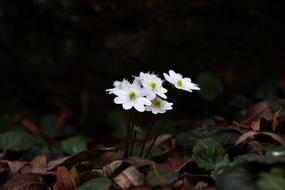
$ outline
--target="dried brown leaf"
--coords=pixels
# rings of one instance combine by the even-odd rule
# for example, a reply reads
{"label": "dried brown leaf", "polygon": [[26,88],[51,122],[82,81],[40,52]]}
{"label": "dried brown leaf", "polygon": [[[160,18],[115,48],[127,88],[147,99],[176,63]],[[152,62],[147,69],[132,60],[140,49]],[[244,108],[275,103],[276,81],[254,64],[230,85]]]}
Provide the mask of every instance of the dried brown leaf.
{"label": "dried brown leaf", "polygon": [[68,171],[65,167],[61,166],[60,166],[58,167],[57,168],[57,172],[56,177],[57,175],[57,180],[55,186],[55,190],[75,190],[76,188],[75,182],[73,180]]}
{"label": "dried brown leaf", "polygon": [[16,161],[10,162],[12,161],[8,161],[7,162],[6,160],[2,162],[6,162],[8,164],[9,168],[9,176],[12,177],[19,173],[24,167],[28,165],[29,164],[25,161]]}
{"label": "dried brown leaf", "polygon": [[65,107],[63,107],[60,114],[59,114],[58,118],[58,122],[61,126],[62,125],[66,122],[66,120],[72,116],[73,114],[71,110]]}
{"label": "dried brown leaf", "polygon": [[280,117],[281,109],[277,111],[273,114],[272,125],[272,130],[274,131],[278,128],[280,124],[280,120],[281,118]]}
{"label": "dried brown leaf", "polygon": [[185,165],[192,161],[193,160],[189,157],[177,157],[175,158],[168,158],[162,165],[161,163],[161,167],[165,169],[168,173],[176,173],[180,171]]}
{"label": "dried brown leaf", "polygon": [[32,171],[30,172],[35,173],[43,174],[47,173],[47,159],[45,155],[40,155],[36,157],[32,162]]}
{"label": "dried brown leaf", "polygon": [[112,173],[124,162],[121,160],[118,160],[114,161],[111,163],[107,165],[102,168],[103,172],[104,175],[110,177],[114,174]]}
{"label": "dried brown leaf", "polygon": [[251,122],[250,128],[254,131],[260,131],[260,124],[261,120],[259,119],[252,121],[252,124]]}
{"label": "dried brown leaf", "polygon": [[272,113],[269,106],[268,102],[262,101],[264,102],[260,102],[254,105],[250,108],[248,112],[249,118],[250,121],[254,120],[258,120],[262,118],[266,119],[267,121],[271,121],[272,119]]}
{"label": "dried brown leaf", "polygon": [[41,134],[41,132],[39,128],[34,122],[27,118],[25,117],[23,117],[19,119],[20,125],[26,129],[31,133],[35,135],[40,136]]}
{"label": "dried brown leaf", "polygon": [[201,181],[197,183],[193,189],[194,190],[208,190],[208,184],[202,181]]}
{"label": "dried brown leaf", "polygon": [[271,132],[254,131],[249,131],[241,135],[238,139],[235,144],[236,144],[236,145],[241,143],[249,139],[250,138],[252,138],[253,139],[255,135],[264,135],[269,136],[276,141],[282,145],[284,145],[285,143],[285,138],[279,134],[278,134]]}
{"label": "dried brown leaf", "polygon": [[[101,149],[95,149],[83,151],[75,155],[66,157],[60,158],[56,160],[50,161],[48,164],[47,170],[49,171],[54,169],[58,166],[63,165],[72,165],[78,162],[83,161],[94,160],[94,158],[97,158],[107,152],[110,152],[110,155],[109,153],[104,156],[98,159],[109,159],[108,161],[110,162],[106,163],[103,163],[103,160],[100,164],[97,165],[100,165],[102,167],[107,164],[114,160],[120,159],[122,157],[122,153],[121,152],[117,150],[111,151],[107,151],[103,149],[99,148]],[[108,156],[112,158],[113,159],[108,158]],[[113,157],[112,156],[112,155],[117,155]],[[97,160],[98,162],[99,163],[99,160]]]}
{"label": "dried brown leaf", "polygon": [[80,179],[77,168],[75,167],[77,166],[73,166],[69,172],[70,175],[74,182],[76,186],[79,186],[80,184]]}
{"label": "dried brown leaf", "polygon": [[123,160],[125,161],[123,162],[128,163],[136,167],[138,170],[142,168],[147,166],[151,166],[152,168],[155,167],[156,163],[153,161],[141,158],[135,157],[129,157]]}
{"label": "dried brown leaf", "polygon": [[17,175],[6,182],[3,186],[3,190],[45,190],[47,189],[47,185],[43,180],[43,179],[40,175],[34,174],[24,174],[20,175]]}
{"label": "dried brown leaf", "polygon": [[265,150],[263,146],[260,142],[256,141],[252,141],[248,143],[249,147],[253,149],[257,154],[262,155],[263,155],[263,154]]}
{"label": "dried brown leaf", "polygon": [[143,175],[137,170],[135,166],[130,166],[124,170],[118,175],[115,178],[114,176],[114,180],[119,187],[123,190],[132,189],[130,188],[142,186],[147,186],[147,182]]}
{"label": "dried brown leaf", "polygon": [[101,168],[114,161],[122,159],[123,155],[124,154],[120,151],[106,151],[106,152],[97,157],[93,158],[93,161],[92,159],[91,164],[93,167],[94,168],[98,169]]}

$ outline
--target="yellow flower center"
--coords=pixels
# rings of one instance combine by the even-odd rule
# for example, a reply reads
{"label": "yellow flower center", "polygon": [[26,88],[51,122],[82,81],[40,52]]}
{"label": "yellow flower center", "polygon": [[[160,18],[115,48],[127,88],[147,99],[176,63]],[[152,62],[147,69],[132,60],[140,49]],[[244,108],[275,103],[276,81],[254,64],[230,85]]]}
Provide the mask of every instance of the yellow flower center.
{"label": "yellow flower center", "polygon": [[155,100],[153,103],[153,107],[160,108],[162,107],[163,102],[160,100]]}
{"label": "yellow flower center", "polygon": [[182,87],[182,80],[178,80],[177,83],[178,86],[181,87]]}
{"label": "yellow flower center", "polygon": [[152,90],[154,90],[157,86],[158,85],[154,82],[151,82],[149,85]]}
{"label": "yellow flower center", "polygon": [[129,99],[131,100],[135,100],[137,96],[135,92],[133,91],[129,93]]}

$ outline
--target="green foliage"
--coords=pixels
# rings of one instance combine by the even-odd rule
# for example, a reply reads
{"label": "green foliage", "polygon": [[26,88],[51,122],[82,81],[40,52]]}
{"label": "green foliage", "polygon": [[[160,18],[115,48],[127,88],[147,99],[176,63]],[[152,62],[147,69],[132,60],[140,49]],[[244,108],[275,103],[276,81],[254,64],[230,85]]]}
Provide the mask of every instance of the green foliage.
{"label": "green foliage", "polygon": [[261,190],[284,190],[285,188],[285,171],[279,168],[274,168],[269,172],[263,172],[260,174],[260,178],[257,183],[258,188]]}
{"label": "green foliage", "polygon": [[241,155],[236,158],[235,161],[230,164],[233,167],[227,167],[221,174],[217,176],[216,181],[217,185],[217,189],[225,190],[229,189],[234,190],[244,189],[249,190],[253,190],[257,189],[264,190],[278,190],[285,189],[285,172],[283,167],[278,167],[278,165],[285,163],[284,157],[285,149],[284,145],[283,146],[275,147],[267,151],[265,155],[259,155],[251,153]]}
{"label": "green foliage", "polygon": [[283,146],[278,146],[280,147],[275,147],[268,150],[264,156],[263,155],[259,155],[252,153],[250,153],[244,154],[235,158],[236,162],[242,163],[253,162],[257,162],[265,164],[270,164],[285,163],[285,147]]}
{"label": "green foliage", "polygon": [[67,139],[62,142],[62,148],[64,152],[70,155],[73,155],[85,150],[87,150],[87,145],[84,139],[79,137],[72,137]]}
{"label": "green foliage", "polygon": [[223,93],[223,84],[221,80],[218,77],[211,73],[201,73],[198,77],[197,82],[199,85],[201,89],[199,92],[200,95],[205,99],[210,101],[215,99],[220,95]]}
{"label": "green foliage", "polygon": [[179,175],[178,173],[173,173],[169,174],[162,168],[158,168],[158,172],[159,176],[158,177],[154,171],[150,171],[147,176],[146,178],[149,183],[154,185],[158,185],[161,181],[161,180],[166,183],[168,184],[172,184],[174,181],[178,179]]}
{"label": "green foliage", "polygon": [[112,184],[110,179],[105,177],[101,177],[103,178],[98,178],[90,180],[86,182],[79,187],[79,190],[94,190],[92,189],[97,190],[97,189],[100,190],[109,190],[111,186],[111,184]]}
{"label": "green foliage", "polygon": [[20,151],[29,149],[34,145],[35,141],[34,137],[23,131],[12,131],[8,132],[0,134],[0,149],[4,150],[5,152],[6,150],[13,151]]}
{"label": "green foliage", "polygon": [[178,135],[177,139],[177,143],[186,146],[193,146],[197,141],[201,139],[210,137],[219,142],[223,145],[228,144],[234,144],[234,143],[240,135],[238,131],[234,129],[225,127],[218,127],[214,128],[212,127],[210,128],[198,128]]}
{"label": "green foliage", "polygon": [[220,143],[215,140],[216,139],[210,138],[204,138],[206,139],[199,140],[193,148],[193,153],[192,158],[198,165],[201,168],[211,171],[219,167],[221,167],[221,165],[225,165],[229,162],[227,157],[226,156],[225,151]]}
{"label": "green foliage", "polygon": [[248,165],[238,165],[240,166],[233,167],[229,169],[222,173],[222,175],[218,176],[216,181],[217,187],[217,189],[222,190],[255,190],[257,189],[256,185],[256,181],[257,177],[255,173],[251,170],[249,169]]}
{"label": "green foliage", "polygon": [[276,163],[281,162],[285,163],[285,146],[278,146],[280,147],[275,147],[271,149],[268,150],[265,155],[266,161],[268,163],[272,163],[272,164]]}

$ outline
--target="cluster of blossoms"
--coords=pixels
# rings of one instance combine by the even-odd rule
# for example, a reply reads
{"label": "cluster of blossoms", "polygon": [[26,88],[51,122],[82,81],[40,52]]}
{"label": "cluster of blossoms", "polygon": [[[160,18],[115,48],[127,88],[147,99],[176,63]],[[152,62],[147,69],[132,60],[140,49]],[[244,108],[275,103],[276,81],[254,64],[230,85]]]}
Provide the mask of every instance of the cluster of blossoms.
{"label": "cluster of blossoms", "polygon": [[[128,110],[134,107],[138,112],[151,111],[153,114],[164,113],[168,110],[171,110],[173,103],[167,102],[167,95],[166,97],[167,89],[162,86],[164,81],[155,74],[151,73],[146,73],[140,72],[139,76],[135,76],[132,83],[125,79],[121,81],[115,81],[113,89],[106,89],[111,94],[117,95],[113,101],[117,104],[122,104],[124,110]],[[175,88],[191,92],[194,90],[200,90],[197,84],[192,83],[190,78],[185,78],[180,74],[170,70],[168,74],[166,73],[163,74],[166,81],[173,85]]]}

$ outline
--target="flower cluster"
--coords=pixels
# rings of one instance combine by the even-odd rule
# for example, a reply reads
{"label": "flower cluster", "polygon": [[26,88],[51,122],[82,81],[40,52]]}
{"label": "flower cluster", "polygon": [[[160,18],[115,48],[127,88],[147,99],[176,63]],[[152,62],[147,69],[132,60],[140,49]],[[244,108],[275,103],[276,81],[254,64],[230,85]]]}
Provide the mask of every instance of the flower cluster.
{"label": "flower cluster", "polygon": [[[167,97],[166,94],[168,90],[162,86],[164,81],[157,75],[152,73],[146,73],[140,72],[139,76],[135,76],[132,83],[125,79],[121,81],[115,81],[112,89],[105,90],[111,94],[117,95],[113,101],[117,104],[122,104],[124,110],[128,110],[134,107],[138,112],[150,111],[154,114],[163,113],[170,109],[171,111],[173,103],[168,102],[166,101]],[[190,78],[185,78],[180,74],[170,70],[168,74],[166,73],[163,74],[166,80],[176,88],[179,89],[191,92],[194,90],[200,90],[197,84],[192,83]]]}

